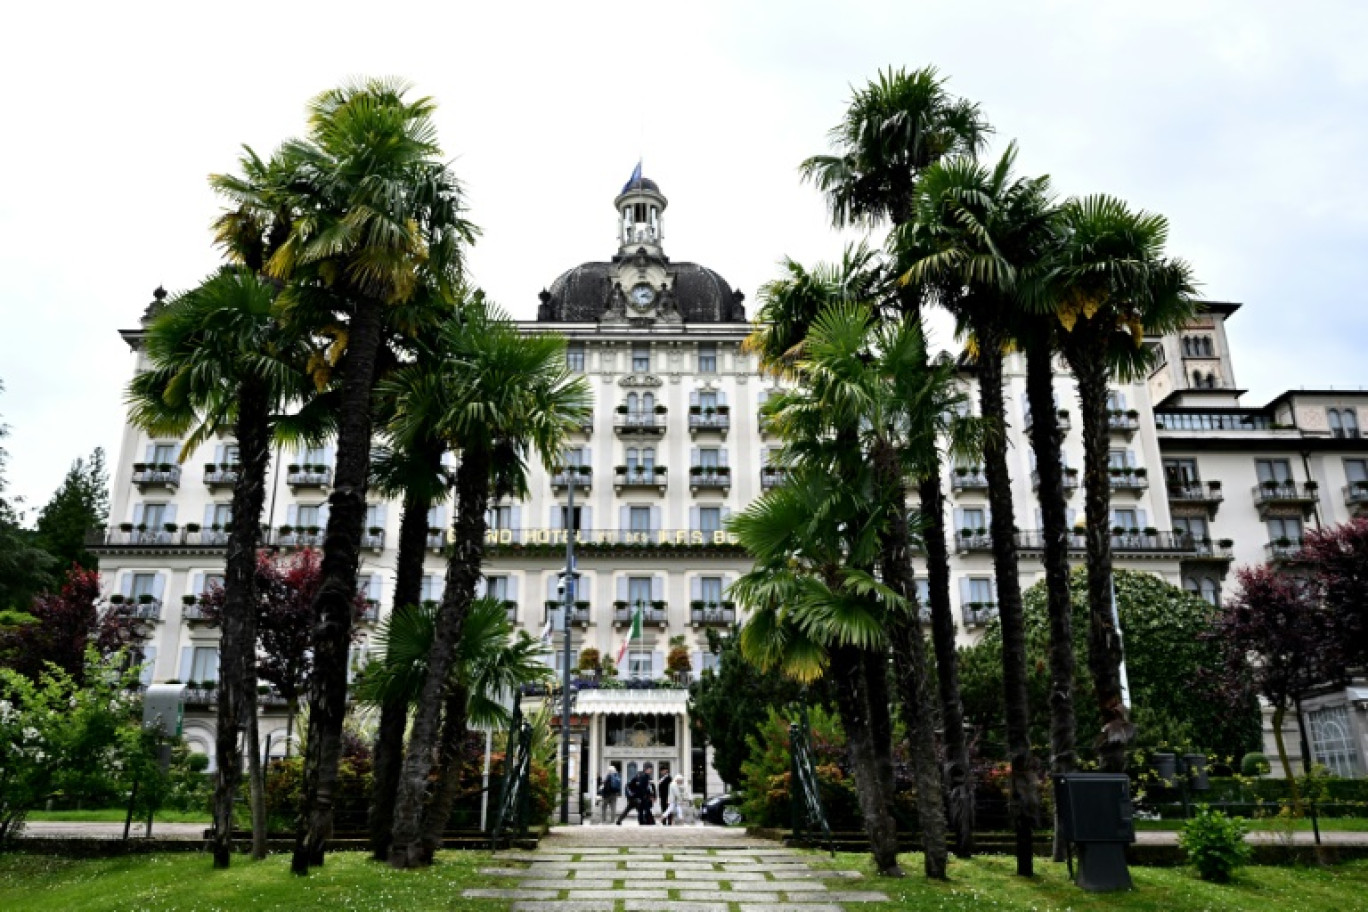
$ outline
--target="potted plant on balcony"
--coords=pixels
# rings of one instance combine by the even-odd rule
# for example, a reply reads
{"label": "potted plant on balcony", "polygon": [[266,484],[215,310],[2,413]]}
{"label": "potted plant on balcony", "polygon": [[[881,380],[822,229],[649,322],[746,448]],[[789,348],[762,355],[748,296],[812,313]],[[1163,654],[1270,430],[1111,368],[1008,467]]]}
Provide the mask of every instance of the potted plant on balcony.
{"label": "potted plant on balcony", "polygon": [[1151,538],[1155,537],[1159,534],[1159,530],[1155,527],[1149,526],[1151,527],[1145,527],[1143,531],[1146,536]]}
{"label": "potted plant on balcony", "polygon": [[1218,481],[1211,481],[1207,482],[1209,491],[1214,493],[1222,491],[1222,482],[1217,480]]}
{"label": "potted plant on balcony", "polygon": [[1139,414],[1138,410],[1134,409],[1130,409],[1126,411],[1126,417],[1132,420],[1136,420],[1139,418]]}
{"label": "potted plant on balcony", "polygon": [[1112,534],[1116,536],[1122,536],[1125,532],[1125,528],[1121,526],[1117,525],[1112,527]]}
{"label": "potted plant on balcony", "polygon": [[217,469],[217,465],[214,463],[205,463],[203,467],[206,475],[212,475],[216,473]]}
{"label": "potted plant on balcony", "polygon": [[588,478],[592,476],[592,466],[586,465],[575,467],[575,471],[583,478]]}
{"label": "potted plant on balcony", "polygon": [[601,655],[597,648],[591,646],[587,646],[580,650],[577,666],[575,670],[582,673],[597,674],[600,669]]}
{"label": "potted plant on balcony", "polygon": [[705,418],[710,419],[714,417],[716,410],[714,406],[708,406],[703,409],[703,414]]}
{"label": "potted plant on balcony", "polygon": [[730,407],[727,405],[719,405],[716,407],[717,415],[720,416],[728,416],[730,412]]}
{"label": "potted plant on balcony", "polygon": [[730,473],[730,466],[718,466],[715,470],[716,474],[723,477],[729,477]]}
{"label": "potted plant on balcony", "polygon": [[178,524],[174,523],[163,523],[163,530],[168,533],[173,533],[177,532],[179,528]]}
{"label": "potted plant on balcony", "polygon": [[134,529],[134,524],[130,522],[123,522],[118,525],[119,531],[126,533],[131,533]]}
{"label": "potted plant on balcony", "polygon": [[654,414],[659,415],[666,415],[668,410],[666,405],[662,404],[657,404],[654,409]]}
{"label": "potted plant on balcony", "polygon": [[210,531],[215,533],[222,532],[222,525],[218,523],[212,523],[210,526]]}
{"label": "potted plant on balcony", "polygon": [[690,475],[695,477],[700,476],[704,473],[704,468],[701,466],[692,466],[690,469]]}
{"label": "potted plant on balcony", "polygon": [[1120,472],[1128,480],[1134,475],[1136,470],[1132,467],[1128,466],[1122,466]]}
{"label": "potted plant on balcony", "polygon": [[1307,492],[1316,492],[1319,486],[1317,481],[1309,480],[1304,483],[1304,487]]}
{"label": "potted plant on balcony", "polygon": [[143,593],[138,596],[137,599],[138,604],[143,605],[151,605],[154,601],[154,597],[149,593]]}
{"label": "potted plant on balcony", "polygon": [[655,611],[663,613],[667,608],[667,602],[662,600],[655,600],[650,603],[651,608]]}
{"label": "potted plant on balcony", "polygon": [[1120,467],[1110,467],[1108,470],[1109,475],[1114,479],[1119,479],[1122,474],[1122,471]]}
{"label": "potted plant on balcony", "polygon": [[291,536],[295,531],[293,526],[288,524],[284,524],[279,527],[279,533],[283,536]]}
{"label": "potted plant on balcony", "polygon": [[967,541],[975,535],[974,530],[968,528],[960,528],[958,532],[959,536]]}
{"label": "potted plant on balcony", "polygon": [[1147,477],[1147,469],[1143,467],[1139,467],[1134,470],[1134,473],[1137,478],[1143,479]]}
{"label": "potted plant on balcony", "polygon": [[978,528],[975,532],[975,536],[980,539],[985,539],[988,535],[988,530],[984,528]]}
{"label": "potted plant on balcony", "polygon": [[663,466],[654,466],[654,474],[658,476],[662,476],[667,474],[667,467]]}
{"label": "potted plant on balcony", "polygon": [[1265,492],[1271,494],[1276,492],[1279,486],[1279,482],[1271,479],[1262,482],[1261,486]]}
{"label": "potted plant on balcony", "polygon": [[208,679],[201,682],[201,687],[208,695],[212,696],[217,687],[217,683],[216,679]]}
{"label": "potted plant on balcony", "polygon": [[159,463],[156,467],[158,472],[165,474],[169,474],[173,470],[173,465],[169,463]]}
{"label": "potted plant on balcony", "polygon": [[1069,467],[1065,467],[1063,471],[1065,476],[1070,479],[1075,479],[1079,476],[1079,471],[1077,468]]}
{"label": "potted plant on balcony", "polygon": [[184,528],[187,533],[195,534],[201,532],[201,525],[197,523],[187,523]]}
{"label": "potted plant on balcony", "polygon": [[675,676],[690,674],[692,667],[687,647],[683,644],[684,637],[678,636],[670,639],[670,648],[666,660],[666,671]]}
{"label": "potted plant on balcony", "polygon": [[1288,548],[1291,544],[1291,539],[1286,536],[1280,536],[1275,540],[1275,544],[1280,548]]}
{"label": "potted plant on balcony", "polygon": [[384,531],[383,527],[377,526],[370,526],[367,530],[368,535],[375,537],[380,536]]}
{"label": "potted plant on balcony", "polygon": [[955,475],[960,478],[966,477],[969,473],[969,468],[964,466],[959,466],[954,469]]}
{"label": "potted plant on balcony", "polygon": [[288,464],[287,470],[289,474],[299,474],[301,470],[301,464]]}
{"label": "potted plant on balcony", "polygon": [[147,527],[146,523],[140,523],[136,525],[136,530],[140,533],[144,533],[147,531]]}
{"label": "potted plant on balcony", "polygon": [[1058,409],[1057,412],[1057,417],[1062,421],[1067,421],[1070,416],[1069,410],[1065,409]]}
{"label": "potted plant on balcony", "polygon": [[197,601],[197,597],[191,594],[182,595],[182,601],[183,605],[190,606],[194,605]]}
{"label": "potted plant on balcony", "polygon": [[627,611],[630,607],[629,602],[624,600],[615,600],[613,604],[615,611]]}
{"label": "potted plant on balcony", "polygon": [[625,404],[621,404],[616,407],[616,413],[624,415],[628,413],[628,406]]}
{"label": "potted plant on balcony", "polygon": [[1368,493],[1368,480],[1362,480],[1355,482],[1354,487],[1357,492],[1362,493]]}
{"label": "potted plant on balcony", "polygon": [[1233,539],[1227,538],[1222,538],[1217,542],[1220,547],[1224,549],[1228,549],[1232,547],[1234,543]]}
{"label": "potted plant on balcony", "polygon": [[689,408],[689,414],[694,416],[702,414],[702,407],[699,405],[691,405]]}
{"label": "potted plant on balcony", "polygon": [[110,595],[108,600],[111,605],[121,605],[125,603],[125,597],[119,593],[115,593]]}
{"label": "potted plant on balcony", "polygon": [[145,472],[147,469],[147,464],[135,462],[133,465],[133,473],[138,474]]}

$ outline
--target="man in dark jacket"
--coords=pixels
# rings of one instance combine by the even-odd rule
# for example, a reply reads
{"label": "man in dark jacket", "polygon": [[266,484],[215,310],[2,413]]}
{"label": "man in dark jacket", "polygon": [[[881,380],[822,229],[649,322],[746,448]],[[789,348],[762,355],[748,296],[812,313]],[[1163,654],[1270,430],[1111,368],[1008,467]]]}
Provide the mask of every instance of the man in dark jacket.
{"label": "man in dark jacket", "polygon": [[616,825],[621,825],[622,821],[634,810],[639,810],[641,800],[639,788],[640,784],[640,773],[627,780],[625,787],[626,806],[616,820]]}
{"label": "man in dark jacket", "polygon": [[644,826],[656,824],[652,810],[656,795],[656,790],[653,775],[654,769],[652,764],[646,763],[634,779],[638,814],[638,824]]}
{"label": "man in dark jacket", "polygon": [[622,786],[621,779],[615,766],[609,765],[601,784],[599,793],[600,801],[600,823],[607,824],[611,818],[616,817],[618,800],[622,792]]}

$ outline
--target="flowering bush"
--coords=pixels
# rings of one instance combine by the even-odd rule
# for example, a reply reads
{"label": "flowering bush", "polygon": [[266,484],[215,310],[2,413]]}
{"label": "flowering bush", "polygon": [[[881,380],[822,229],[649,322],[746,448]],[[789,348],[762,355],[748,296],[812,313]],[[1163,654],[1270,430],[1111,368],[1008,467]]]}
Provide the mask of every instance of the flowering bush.
{"label": "flowering bush", "polygon": [[137,668],[126,669],[125,655],[118,653],[102,659],[92,648],[86,652],[83,685],[65,670],[51,664],[33,680],[9,668],[0,668],[0,846],[17,834],[28,812],[64,786],[78,786],[82,778],[97,774],[130,786],[150,762],[139,719],[140,706],[132,688],[137,682]]}

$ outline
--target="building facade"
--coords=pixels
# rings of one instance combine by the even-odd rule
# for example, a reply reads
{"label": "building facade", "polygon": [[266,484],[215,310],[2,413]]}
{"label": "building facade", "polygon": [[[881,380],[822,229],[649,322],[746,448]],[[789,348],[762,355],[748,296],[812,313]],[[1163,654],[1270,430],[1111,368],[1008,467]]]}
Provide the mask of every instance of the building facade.
{"label": "building facade", "polygon": [[[592,384],[593,412],[552,472],[534,465],[527,499],[497,503],[490,509],[485,592],[503,599],[517,625],[537,635],[558,613],[567,536],[574,533],[581,576],[569,625],[573,666],[586,646],[622,660],[615,682],[583,675],[573,711],[572,777],[586,790],[609,762],[629,774],[647,762],[691,775],[695,794],[722,789],[687,712],[687,681],[714,660],[705,647],[707,629],[731,631],[740,619],[726,589],[748,566],[725,521],[783,476],[768,463],[777,443],[758,418],[761,404],[780,387],[740,345],[750,329],[741,295],[714,270],[665,256],[663,219],[667,201],[654,182],[636,175],[614,200],[619,246],[611,259],[570,268],[541,293],[536,320],[520,324],[527,333],[555,332],[567,338],[567,360]],[[1111,412],[1114,547],[1118,566],[1150,572],[1218,602],[1233,564],[1278,559],[1309,524],[1337,522],[1368,505],[1367,447],[1357,434],[1368,414],[1368,395],[1291,392],[1256,410],[1240,408],[1222,322],[1238,305],[1211,305],[1188,331],[1152,341],[1164,357],[1148,380],[1116,387]],[[213,756],[212,692],[204,683],[217,680],[217,630],[201,621],[194,601],[221,575],[237,451],[227,435],[177,463],[181,441],[154,439],[126,425],[112,482],[112,524],[97,544],[106,590],[136,603],[155,631],[146,649],[148,681],[195,682],[184,731],[192,747]],[[954,603],[966,642],[996,613],[985,479],[978,465],[945,467]],[[267,542],[283,551],[321,545],[334,454],[327,448],[276,454],[268,481]],[[360,578],[370,606],[354,662],[364,663],[375,622],[390,610],[400,506],[375,497],[369,508]],[[1009,413],[1010,451],[1023,588],[1044,578],[1028,411]],[[1071,522],[1082,528],[1081,446],[1072,381],[1061,365],[1056,382]],[[441,599],[450,506],[433,508],[423,598]],[[1026,403],[1024,361],[1012,354],[1005,369],[1009,409]],[[263,738],[284,750],[284,713],[268,700]],[[565,629],[554,624],[548,663],[562,669]],[[141,368],[141,329],[122,332]],[[683,647],[689,671],[667,669],[670,651]],[[632,614],[642,608],[642,633],[628,641]],[[1360,740],[1353,770],[1363,770],[1368,744]],[[1362,711],[1349,706],[1349,724],[1362,726]],[[161,292],[144,315],[144,325],[160,304]],[[962,377],[974,401],[974,376]],[[1082,561],[1082,534],[1071,543]]]}

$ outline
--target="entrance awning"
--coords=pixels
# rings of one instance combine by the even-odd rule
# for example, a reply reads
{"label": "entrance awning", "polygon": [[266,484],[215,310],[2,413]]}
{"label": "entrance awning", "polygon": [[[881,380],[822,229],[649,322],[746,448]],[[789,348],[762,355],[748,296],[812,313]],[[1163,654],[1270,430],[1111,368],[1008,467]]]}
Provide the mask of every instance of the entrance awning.
{"label": "entrance awning", "polygon": [[582,690],[576,696],[576,712],[590,715],[627,714],[682,715],[687,712],[688,691],[680,689],[650,690],[604,689],[600,690]]}

